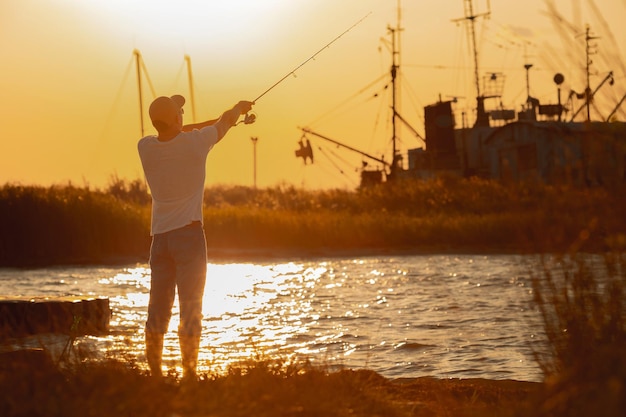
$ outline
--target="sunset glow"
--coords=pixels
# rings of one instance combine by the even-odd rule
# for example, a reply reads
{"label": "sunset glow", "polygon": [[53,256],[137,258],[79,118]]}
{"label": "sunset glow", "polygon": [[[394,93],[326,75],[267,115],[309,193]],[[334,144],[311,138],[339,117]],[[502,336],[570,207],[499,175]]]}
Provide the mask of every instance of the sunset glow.
{"label": "sunset glow", "polygon": [[[143,111],[155,96],[179,93],[189,98],[193,89],[197,119],[212,119],[240,99],[254,99],[369,12],[369,17],[259,100],[254,109],[258,121],[252,125],[240,125],[209,155],[207,184],[253,185],[253,137],[257,137],[257,175],[259,187],[286,183],[309,188],[353,188],[357,183],[361,157],[329,148],[310,166],[293,155],[305,126],[368,153],[388,156],[390,137],[390,92],[387,87],[391,60],[388,27],[401,26],[400,85],[400,111],[418,132],[424,133],[423,107],[442,99],[457,97],[456,111],[473,118],[474,97],[473,66],[462,0],[427,2],[376,0],[336,0],[130,1],[27,0],[0,4],[0,51],[5,58],[0,83],[4,99],[0,105],[0,182],[47,185],[70,182],[98,187],[106,186],[113,176],[132,180],[142,176],[135,145],[141,135],[135,50],[140,51],[143,64]],[[587,24],[597,38],[591,83],[596,86],[609,70],[615,73],[615,85],[603,89],[598,105],[614,106],[626,92],[624,2],[532,0],[524,2],[475,0],[474,4],[481,74],[492,72],[506,74],[502,106],[517,109],[526,97],[526,64],[533,64],[530,74],[531,93],[545,102],[556,101],[555,72],[565,74],[564,91],[584,89],[584,32]],[[409,129],[400,128],[400,151],[425,146]],[[616,115],[623,121],[626,112],[623,108]],[[187,109],[185,121],[191,122],[192,112]],[[146,134],[155,133],[147,122]],[[346,164],[335,166],[339,157]]]}

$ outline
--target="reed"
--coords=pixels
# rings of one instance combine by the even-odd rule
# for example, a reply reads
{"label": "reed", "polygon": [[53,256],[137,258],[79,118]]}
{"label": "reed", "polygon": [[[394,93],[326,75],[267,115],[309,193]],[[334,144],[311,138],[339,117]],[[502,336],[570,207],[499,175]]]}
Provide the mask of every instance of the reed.
{"label": "reed", "polygon": [[626,407],[626,255],[622,252],[610,252],[602,256],[593,257],[581,254],[572,254],[545,260],[542,274],[535,275],[532,280],[535,301],[541,313],[548,342],[548,350],[537,353],[537,359],[546,376],[547,388],[537,416],[566,416],[571,417],[596,415],[621,417]]}
{"label": "reed", "polygon": [[[216,256],[223,252],[245,256],[251,252],[274,256],[387,251],[440,252],[564,252],[581,233],[589,233],[580,250],[605,251],[618,235],[626,235],[626,218],[621,214],[626,208],[626,194],[622,188],[576,188],[535,183],[503,184],[494,180],[439,178],[431,181],[413,181],[356,190],[329,190],[309,191],[286,185],[258,189],[240,186],[212,186],[205,191],[205,225],[210,252]],[[124,260],[145,262],[149,248],[150,197],[142,181],[127,182],[114,178],[105,190],[69,185],[48,187],[5,185],[0,190],[0,266],[33,266],[58,263],[100,263]]]}
{"label": "reed", "polygon": [[150,208],[123,201],[106,192],[76,187],[70,184],[65,186],[42,187],[6,185],[0,189],[0,264],[10,266],[35,266],[44,264],[67,263],[100,263],[144,257],[149,233],[147,220]]}
{"label": "reed", "polygon": [[355,192],[337,190],[309,192],[287,186],[267,189],[233,188],[215,187],[207,190],[205,197],[207,230],[209,235],[209,246],[216,250],[223,246],[245,249],[259,248],[285,250],[289,248],[326,251],[385,250],[441,251],[540,252],[564,252],[581,233],[591,233],[580,249],[594,251],[606,250],[609,239],[626,231],[626,223],[619,213],[626,205],[621,190],[600,188],[576,188],[535,183],[505,184],[490,180],[442,178],[430,181],[404,183],[362,189]]}

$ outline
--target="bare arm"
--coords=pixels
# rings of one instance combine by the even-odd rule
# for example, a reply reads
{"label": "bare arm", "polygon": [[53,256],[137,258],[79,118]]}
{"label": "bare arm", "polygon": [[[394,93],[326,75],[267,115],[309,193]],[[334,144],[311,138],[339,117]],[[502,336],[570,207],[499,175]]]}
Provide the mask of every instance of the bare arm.
{"label": "bare arm", "polygon": [[213,119],[208,121],[192,124],[190,124],[184,125],[181,130],[186,132],[191,131],[195,129],[200,129],[204,127],[213,125],[220,119]]}
{"label": "bare arm", "polygon": [[240,116],[249,112],[252,108],[253,102],[245,101],[240,101],[234,106],[230,109],[224,112],[218,120],[214,124],[217,130],[218,136],[218,142],[223,138],[230,128],[236,124]]}

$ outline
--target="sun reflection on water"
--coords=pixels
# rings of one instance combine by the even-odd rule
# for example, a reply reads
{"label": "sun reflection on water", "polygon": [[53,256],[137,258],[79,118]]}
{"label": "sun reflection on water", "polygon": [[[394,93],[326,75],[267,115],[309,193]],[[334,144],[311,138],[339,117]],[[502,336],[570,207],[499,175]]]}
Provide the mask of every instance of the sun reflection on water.
{"label": "sun reflection on water", "polygon": [[[203,303],[203,328],[199,360],[199,372],[222,372],[234,363],[249,359],[268,358],[288,359],[297,355],[328,366],[360,366],[371,367],[392,376],[432,374],[443,376],[464,372],[466,376],[474,376],[479,368],[491,368],[494,374],[510,377],[520,377],[510,372],[532,372],[506,358],[525,358],[529,347],[520,347],[534,331],[525,331],[535,314],[527,309],[528,290],[525,277],[513,271],[511,258],[479,259],[481,267],[470,257],[438,257],[340,259],[275,263],[209,263]],[[145,366],[144,333],[150,286],[150,268],[143,266],[98,272],[96,293],[110,299],[113,312],[110,337],[101,339],[109,353],[123,352],[135,357],[139,366]],[[179,307],[176,299],[164,349],[164,367],[180,371],[180,351],[178,343]],[[489,349],[498,349],[500,353],[473,365]]]}
{"label": "sun reflection on water", "polygon": [[[307,268],[295,263],[288,263],[273,265],[243,264],[209,264],[203,306],[204,319],[201,355],[200,361],[223,368],[234,362],[247,358],[276,354],[296,335],[307,333],[307,324],[311,322],[309,315],[312,308],[306,298],[315,294],[307,294],[314,285],[319,276],[327,270],[323,267]],[[235,354],[231,350],[227,353],[224,348],[229,346],[237,348]]]}

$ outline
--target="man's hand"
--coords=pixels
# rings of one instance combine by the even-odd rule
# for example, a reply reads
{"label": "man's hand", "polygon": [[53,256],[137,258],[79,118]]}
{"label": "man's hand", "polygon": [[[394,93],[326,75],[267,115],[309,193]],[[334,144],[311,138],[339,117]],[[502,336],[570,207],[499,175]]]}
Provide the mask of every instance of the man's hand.
{"label": "man's hand", "polygon": [[239,101],[235,106],[223,113],[219,120],[215,125],[218,132],[218,143],[231,127],[236,125],[238,120],[241,115],[248,113],[251,109],[254,102],[246,101]]}
{"label": "man's hand", "polygon": [[239,101],[239,102],[237,105],[240,110],[240,114],[242,115],[247,113],[251,110],[253,105],[254,105],[254,102],[246,101]]}

